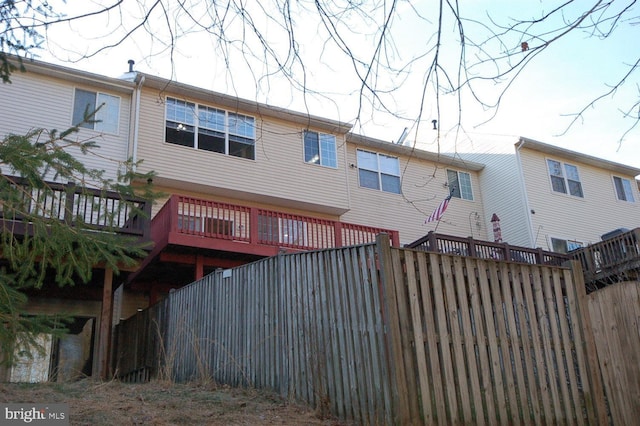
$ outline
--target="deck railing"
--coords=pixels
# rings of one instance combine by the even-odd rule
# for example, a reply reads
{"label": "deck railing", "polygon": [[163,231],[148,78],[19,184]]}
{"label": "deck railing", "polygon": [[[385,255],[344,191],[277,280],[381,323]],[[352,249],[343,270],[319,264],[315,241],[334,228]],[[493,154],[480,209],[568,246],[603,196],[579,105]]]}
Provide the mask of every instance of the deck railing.
{"label": "deck railing", "polygon": [[25,179],[17,177],[7,177],[11,184],[18,188],[19,199],[13,200],[20,204],[19,209],[14,210],[4,206],[0,208],[0,219],[6,223],[10,221],[14,223],[11,228],[17,233],[23,233],[28,232],[28,223],[24,223],[26,214],[60,220],[65,222],[72,226],[77,226],[81,224],[85,228],[98,231],[113,232],[139,237],[146,242],[150,236],[150,220],[151,204],[146,200],[136,197],[124,197],[117,192],[101,190],[78,186],[72,183],[65,184],[53,182],[47,182],[43,188],[32,188]]}
{"label": "deck railing", "polygon": [[638,272],[640,269],[640,227],[635,229],[573,251],[569,254],[581,263],[587,285],[601,280],[604,285],[609,281],[616,282],[620,279],[626,277],[630,279],[634,279],[638,277]]}
{"label": "deck railing", "polygon": [[426,251],[462,255],[485,259],[490,259],[510,261],[522,263],[549,265],[560,265],[572,258],[570,256],[560,253],[545,251],[540,248],[536,249],[510,245],[506,243],[483,241],[472,238],[459,237],[435,233],[432,231],[425,236],[405,246],[408,248],[412,248]]}
{"label": "deck railing", "polygon": [[394,245],[399,247],[399,235],[397,231],[293,214],[284,212],[177,195],[172,195],[153,220],[152,233],[153,241],[161,241],[168,232],[173,232],[209,238],[303,250],[332,248],[374,242],[377,234],[388,233]]}

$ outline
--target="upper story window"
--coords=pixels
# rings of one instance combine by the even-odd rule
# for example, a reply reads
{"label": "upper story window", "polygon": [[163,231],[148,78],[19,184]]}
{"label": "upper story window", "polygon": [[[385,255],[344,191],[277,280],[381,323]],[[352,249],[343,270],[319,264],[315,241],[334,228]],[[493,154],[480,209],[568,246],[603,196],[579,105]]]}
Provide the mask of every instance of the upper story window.
{"label": "upper story window", "polygon": [[400,174],[400,169],[398,157],[393,157],[382,154],[361,150],[357,150],[357,157],[360,186],[368,188],[381,190],[386,192],[401,193]]}
{"label": "upper story window", "polygon": [[328,167],[337,168],[337,157],[336,140],[334,135],[326,134],[310,131],[304,131],[304,158],[306,163],[317,164]]}
{"label": "upper story window", "polygon": [[196,104],[171,98],[166,98],[166,142],[248,159],[255,159],[255,118],[211,107]]}
{"label": "upper story window", "polygon": [[614,176],[613,178],[616,191],[617,199],[622,201],[635,202],[634,198],[631,181],[627,179],[619,177]]}
{"label": "upper story window", "polygon": [[547,159],[547,163],[553,191],[583,198],[584,197],[581,183],[577,167],[576,166],[549,159]]}
{"label": "upper story window", "polygon": [[[120,98],[116,96],[110,95],[104,93],[89,91],[75,88],[72,124],[102,132],[113,134],[118,134]],[[90,122],[85,122],[85,115],[95,113]]]}
{"label": "upper story window", "polygon": [[468,200],[473,200],[473,194],[471,182],[471,178],[469,173],[451,170],[447,170],[448,187],[451,192],[451,196]]}

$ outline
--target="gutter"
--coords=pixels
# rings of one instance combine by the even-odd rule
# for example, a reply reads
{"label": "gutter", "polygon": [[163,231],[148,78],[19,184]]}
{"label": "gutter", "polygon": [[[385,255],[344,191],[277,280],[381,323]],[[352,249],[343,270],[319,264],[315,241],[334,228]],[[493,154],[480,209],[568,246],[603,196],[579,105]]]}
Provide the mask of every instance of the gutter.
{"label": "gutter", "polygon": [[137,152],[138,146],[140,115],[141,92],[145,79],[144,75],[139,74],[136,78],[136,85],[134,91],[135,104],[133,110],[133,112],[135,115],[133,122],[133,142],[132,151],[131,157],[134,164],[134,171],[136,167],[135,163],[139,160],[138,159]]}

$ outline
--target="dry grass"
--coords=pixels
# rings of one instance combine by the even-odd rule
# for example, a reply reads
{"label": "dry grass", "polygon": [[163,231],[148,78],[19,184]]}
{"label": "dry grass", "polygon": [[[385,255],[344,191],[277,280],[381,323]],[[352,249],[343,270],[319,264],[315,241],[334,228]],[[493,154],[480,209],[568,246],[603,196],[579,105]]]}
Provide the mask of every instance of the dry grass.
{"label": "dry grass", "polygon": [[128,384],[117,382],[96,382],[89,379],[71,383],[20,384],[0,383],[0,402],[68,403],[70,412],[70,424],[75,425],[263,425],[339,425],[337,421],[329,419],[318,419],[311,408],[285,402],[277,395],[263,391],[227,388],[223,387],[153,382],[146,384]]}

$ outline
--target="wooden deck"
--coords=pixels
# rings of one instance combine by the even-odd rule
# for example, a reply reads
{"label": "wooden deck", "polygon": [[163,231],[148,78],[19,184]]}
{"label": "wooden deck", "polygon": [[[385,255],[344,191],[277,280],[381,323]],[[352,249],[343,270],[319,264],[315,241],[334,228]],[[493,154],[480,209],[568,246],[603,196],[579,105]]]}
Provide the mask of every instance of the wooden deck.
{"label": "wooden deck", "polygon": [[622,281],[637,280],[640,275],[640,227],[629,231],[603,241],[572,251],[570,255],[581,263],[588,292],[610,284]]}
{"label": "wooden deck", "polygon": [[536,249],[510,245],[506,243],[499,243],[454,236],[434,233],[432,230],[425,236],[405,246],[405,247],[410,248],[433,252],[462,255],[476,258],[500,260],[522,263],[548,265],[554,265],[558,266],[571,259],[570,256],[560,253],[545,251],[539,248]]}
{"label": "wooden deck", "polygon": [[[32,188],[28,186],[26,180],[18,177],[8,177],[12,184],[20,188],[21,199],[15,201],[21,204],[21,210],[35,216],[44,217],[65,222],[72,226],[80,226],[84,229],[102,232],[111,232],[123,235],[137,237],[141,243],[149,242],[151,237],[150,228],[151,203],[144,199],[136,197],[122,197],[118,192],[106,191],[78,186],[72,183],[65,184],[53,182],[46,182],[46,186],[42,188]],[[0,208],[0,226],[11,231],[16,236],[29,235],[32,231],[28,218],[6,208]]]}
{"label": "wooden deck", "polygon": [[151,227],[151,234],[159,250],[168,245],[268,256],[277,254],[281,250],[290,251],[313,250],[348,246],[374,242],[377,234],[388,233],[394,245],[399,247],[399,235],[397,231],[299,215],[283,212],[177,195],[173,195],[153,219]]}

